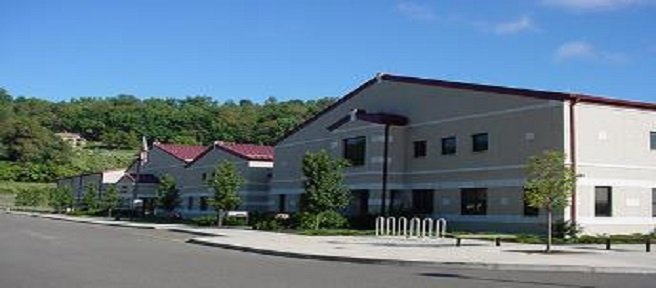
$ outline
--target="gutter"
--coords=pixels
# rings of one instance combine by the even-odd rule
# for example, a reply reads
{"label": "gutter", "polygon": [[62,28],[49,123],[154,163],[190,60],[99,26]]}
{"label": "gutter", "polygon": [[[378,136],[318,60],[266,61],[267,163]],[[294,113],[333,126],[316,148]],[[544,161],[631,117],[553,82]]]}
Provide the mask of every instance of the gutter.
{"label": "gutter", "polygon": [[[570,94],[569,101],[569,122],[570,154],[571,168],[576,175],[577,171],[577,165],[576,142],[576,124],[575,105],[581,100],[578,96],[574,94]],[[571,200],[571,213],[570,217],[572,225],[575,225],[577,218],[577,187],[575,184],[572,189]]]}

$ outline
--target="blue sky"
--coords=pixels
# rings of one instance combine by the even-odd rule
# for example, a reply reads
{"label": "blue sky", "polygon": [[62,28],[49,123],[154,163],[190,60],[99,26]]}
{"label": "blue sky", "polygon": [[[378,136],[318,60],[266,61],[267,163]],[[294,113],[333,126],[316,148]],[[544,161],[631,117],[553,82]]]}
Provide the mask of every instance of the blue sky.
{"label": "blue sky", "polygon": [[0,85],[12,94],[59,100],[85,96],[111,96],[123,93],[145,97],[182,97],[194,95],[208,95],[218,100],[247,99],[260,101],[272,95],[280,99],[309,99],[327,96],[339,96],[372,77],[377,72],[530,88],[583,93],[656,102],[656,3],[652,0],[594,0],[404,1],[388,0],[366,1],[257,1],[253,0],[215,1],[114,0],[110,1],[78,0],[62,1],[2,0],[0,4],[0,64]]}

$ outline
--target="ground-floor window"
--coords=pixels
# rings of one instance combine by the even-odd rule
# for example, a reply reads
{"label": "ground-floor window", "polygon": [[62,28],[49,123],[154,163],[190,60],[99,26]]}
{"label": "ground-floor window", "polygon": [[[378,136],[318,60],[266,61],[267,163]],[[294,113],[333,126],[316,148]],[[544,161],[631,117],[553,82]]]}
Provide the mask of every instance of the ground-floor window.
{"label": "ground-floor window", "polygon": [[206,211],[208,207],[208,200],[206,196],[202,196],[201,198],[200,196],[200,210],[202,211]]}
{"label": "ground-floor window", "polygon": [[523,192],[523,210],[524,216],[533,217],[534,217],[538,216],[539,212],[539,208],[534,207],[530,206],[527,200],[526,195],[527,191],[525,189]]}
{"label": "ground-floor window", "polygon": [[194,201],[194,197],[190,197],[192,196],[188,197],[187,208],[188,210],[192,210],[193,209]]}
{"label": "ground-floor window", "polygon": [[652,188],[652,216],[655,217],[656,217],[656,188]]}
{"label": "ground-floor window", "polygon": [[368,211],[369,205],[368,206],[369,198],[369,190],[363,189],[359,189],[357,190],[351,190],[351,200],[349,204],[348,213],[355,215],[364,215],[368,214],[369,210]]}
{"label": "ground-floor window", "polygon": [[413,212],[421,214],[429,214],[433,213],[433,208],[434,190],[426,189],[418,189],[416,190],[412,190],[412,202]]}
{"label": "ground-floor window", "polygon": [[599,186],[595,188],[595,217],[608,217],[612,216],[612,191],[611,187]]}
{"label": "ground-floor window", "polygon": [[461,215],[486,215],[487,211],[487,188],[462,188],[461,191]]}
{"label": "ground-floor window", "polygon": [[283,213],[286,211],[286,201],[287,203],[286,195],[284,194],[280,194],[278,197],[278,212]]}

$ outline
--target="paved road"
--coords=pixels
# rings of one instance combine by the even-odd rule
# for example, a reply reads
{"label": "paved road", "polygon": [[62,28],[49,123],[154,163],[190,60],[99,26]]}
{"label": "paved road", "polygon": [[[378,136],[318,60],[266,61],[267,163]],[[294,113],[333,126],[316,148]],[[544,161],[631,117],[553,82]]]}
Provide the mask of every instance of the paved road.
{"label": "paved road", "polygon": [[309,287],[313,288],[330,287],[624,287],[656,287],[656,276],[494,271],[464,269],[460,270],[429,267],[408,267],[327,262],[267,256],[200,246],[184,243],[189,235],[156,230],[142,230],[73,223],[14,215],[0,214],[0,287],[13,288],[27,287],[32,288],[54,287],[63,288],[90,287],[250,287]]}

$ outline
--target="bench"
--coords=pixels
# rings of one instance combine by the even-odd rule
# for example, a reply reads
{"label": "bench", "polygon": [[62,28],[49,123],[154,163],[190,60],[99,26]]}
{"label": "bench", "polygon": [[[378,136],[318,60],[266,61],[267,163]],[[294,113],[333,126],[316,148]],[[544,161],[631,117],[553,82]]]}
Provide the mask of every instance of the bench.
{"label": "bench", "polygon": [[494,240],[496,246],[501,246],[501,240],[515,239],[516,237],[515,235],[503,234],[452,234],[448,234],[445,236],[457,239],[456,240],[456,246],[459,247],[461,246],[462,239],[471,239],[490,240]]}

